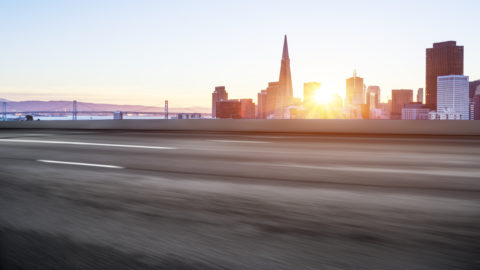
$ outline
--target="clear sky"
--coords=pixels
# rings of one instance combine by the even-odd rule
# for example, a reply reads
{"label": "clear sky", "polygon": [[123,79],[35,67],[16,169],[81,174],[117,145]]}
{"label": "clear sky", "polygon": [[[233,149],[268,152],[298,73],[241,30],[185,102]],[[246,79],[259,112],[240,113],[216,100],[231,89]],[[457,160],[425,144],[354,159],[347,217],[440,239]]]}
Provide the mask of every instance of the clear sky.
{"label": "clear sky", "polygon": [[320,81],[325,89],[333,90],[344,96],[346,78],[351,76],[355,67],[367,85],[380,85],[384,100],[392,89],[404,88],[415,89],[425,86],[425,48],[431,47],[433,42],[452,40],[465,47],[465,72],[472,80],[480,78],[480,0],[458,0],[346,1],[206,1],[78,0],[44,1],[0,0],[0,98],[15,100],[72,100],[126,104],[163,105],[163,100],[168,99],[172,107],[202,106],[209,107],[214,86],[225,85],[231,98],[256,98],[256,93],[267,86],[267,82],[278,80],[283,38],[284,33],[288,35],[294,91],[295,96],[302,97],[303,82]]}

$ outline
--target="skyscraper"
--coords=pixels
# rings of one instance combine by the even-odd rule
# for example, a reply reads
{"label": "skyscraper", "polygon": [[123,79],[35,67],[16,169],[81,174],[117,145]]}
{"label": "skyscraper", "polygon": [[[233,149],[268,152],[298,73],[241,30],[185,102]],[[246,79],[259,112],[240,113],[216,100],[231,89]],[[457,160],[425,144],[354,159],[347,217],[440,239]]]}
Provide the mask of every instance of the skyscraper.
{"label": "skyscraper", "polygon": [[287,37],[285,34],[284,40],[281,63],[279,78],[279,82],[270,82],[268,87],[266,90],[262,90],[258,95],[258,118],[284,118],[286,114],[286,108],[293,103],[293,92],[291,75],[290,64],[290,60],[288,50]]}
{"label": "skyscraper", "polygon": [[453,75],[447,76],[439,76],[437,80],[437,113],[449,111],[455,113],[459,113],[462,120],[469,120],[469,76]]}
{"label": "skyscraper", "polygon": [[[373,107],[373,108],[377,108],[379,103],[380,103],[380,87],[378,86],[368,86],[366,96],[366,104],[369,106],[367,106],[369,109]],[[371,104],[372,94],[373,96],[374,103],[372,106]]]}
{"label": "skyscraper", "polygon": [[347,79],[346,82],[346,97],[345,104],[348,105],[358,105],[365,104],[364,99],[365,99],[363,78],[359,77],[357,77],[357,74],[355,70],[353,76],[353,77]]}
{"label": "skyscraper", "polygon": [[417,100],[415,101],[422,103],[423,105],[423,102],[424,98],[423,100],[424,89],[422,88],[418,88],[417,93]]}
{"label": "skyscraper", "polygon": [[225,89],[225,86],[217,86],[212,94],[212,118],[216,118],[216,114],[217,102],[221,101],[228,100],[228,94]]}
{"label": "skyscraper", "polygon": [[433,44],[433,48],[426,48],[426,103],[429,108],[435,110],[437,106],[437,76],[456,75],[463,75],[463,69],[464,47],[456,45],[456,41],[445,41],[447,42],[435,43]]}
{"label": "skyscraper", "polygon": [[293,93],[291,73],[290,66],[290,60],[289,56],[287,40],[287,36],[285,34],[284,38],[284,42],[281,62],[281,66],[279,78],[279,97],[281,101],[281,106],[282,114],[283,116],[283,111],[287,106],[291,105],[293,98]]}
{"label": "skyscraper", "polygon": [[400,119],[404,105],[411,103],[413,100],[413,90],[409,89],[400,89],[396,90],[392,90],[392,102],[391,119]]}

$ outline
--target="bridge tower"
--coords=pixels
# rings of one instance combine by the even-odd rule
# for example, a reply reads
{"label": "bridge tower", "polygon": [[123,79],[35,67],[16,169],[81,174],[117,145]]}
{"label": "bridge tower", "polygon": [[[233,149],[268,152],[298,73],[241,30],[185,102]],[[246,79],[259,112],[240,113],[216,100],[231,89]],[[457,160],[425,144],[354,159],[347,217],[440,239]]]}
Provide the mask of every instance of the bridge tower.
{"label": "bridge tower", "polygon": [[77,102],[75,99],[73,102],[72,118],[72,120],[77,120]]}
{"label": "bridge tower", "polygon": [[165,100],[165,107],[164,118],[168,120],[168,100]]}
{"label": "bridge tower", "polygon": [[2,105],[2,109],[3,121],[6,121],[7,119],[7,102],[3,102]]}

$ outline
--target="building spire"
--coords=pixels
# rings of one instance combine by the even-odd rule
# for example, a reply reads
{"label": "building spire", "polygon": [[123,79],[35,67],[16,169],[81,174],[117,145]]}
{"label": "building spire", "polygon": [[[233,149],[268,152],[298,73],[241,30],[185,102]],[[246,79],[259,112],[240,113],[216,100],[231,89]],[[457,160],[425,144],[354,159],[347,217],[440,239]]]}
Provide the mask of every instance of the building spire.
{"label": "building spire", "polygon": [[284,38],[284,44],[283,48],[282,59],[289,59],[288,48],[287,39],[287,35],[285,35]]}

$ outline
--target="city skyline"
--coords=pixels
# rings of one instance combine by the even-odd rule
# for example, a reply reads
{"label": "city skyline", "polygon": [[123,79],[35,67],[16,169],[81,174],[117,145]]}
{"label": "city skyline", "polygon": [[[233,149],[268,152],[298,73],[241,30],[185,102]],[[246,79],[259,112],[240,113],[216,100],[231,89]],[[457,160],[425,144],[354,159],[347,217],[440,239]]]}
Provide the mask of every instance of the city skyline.
{"label": "city skyline", "polygon": [[[0,4],[0,23],[10,26],[0,30],[2,55],[0,69],[0,97],[12,100],[73,100],[161,106],[166,98],[177,107],[196,106],[210,107],[211,102],[209,93],[214,86],[225,85],[232,98],[255,97],[267,82],[278,80],[278,67],[279,43],[284,34],[288,34],[294,97],[303,97],[303,83],[314,81],[322,83],[322,89],[335,92],[345,99],[345,79],[350,77],[355,68],[367,85],[378,85],[382,90],[380,101],[384,102],[393,89],[412,89],[425,88],[425,49],[437,42],[455,40],[465,48],[465,73],[472,80],[480,79],[480,67],[474,65],[480,61],[480,40],[470,33],[468,26],[475,25],[474,10],[479,4],[474,1],[463,1],[463,6],[469,6],[462,15],[452,13],[454,24],[442,18],[448,14],[447,2],[435,1],[433,7],[426,1],[421,3],[407,2],[401,5],[372,3],[367,7],[351,2],[344,8],[342,4],[308,3],[302,2],[292,7],[283,2],[276,5],[264,3],[228,4],[209,5],[205,15],[195,11],[197,3],[185,8],[185,4],[163,4],[147,1],[137,5],[122,3],[100,2],[96,12],[88,8],[88,3],[65,3],[50,1],[45,3],[28,2],[21,6],[12,2]],[[420,22],[403,22],[397,25],[398,16],[393,11],[421,15],[419,21],[428,19],[433,22],[426,26]],[[249,9],[253,19],[245,25],[229,18],[228,13]],[[168,16],[157,18],[157,11],[170,11]],[[425,14],[420,11],[427,6],[432,12]],[[288,21],[281,20],[288,14],[292,15]],[[192,16],[188,23],[181,19]],[[259,23],[271,19],[272,23]],[[334,17],[342,11],[342,17]],[[356,44],[347,41],[354,39]]]}

